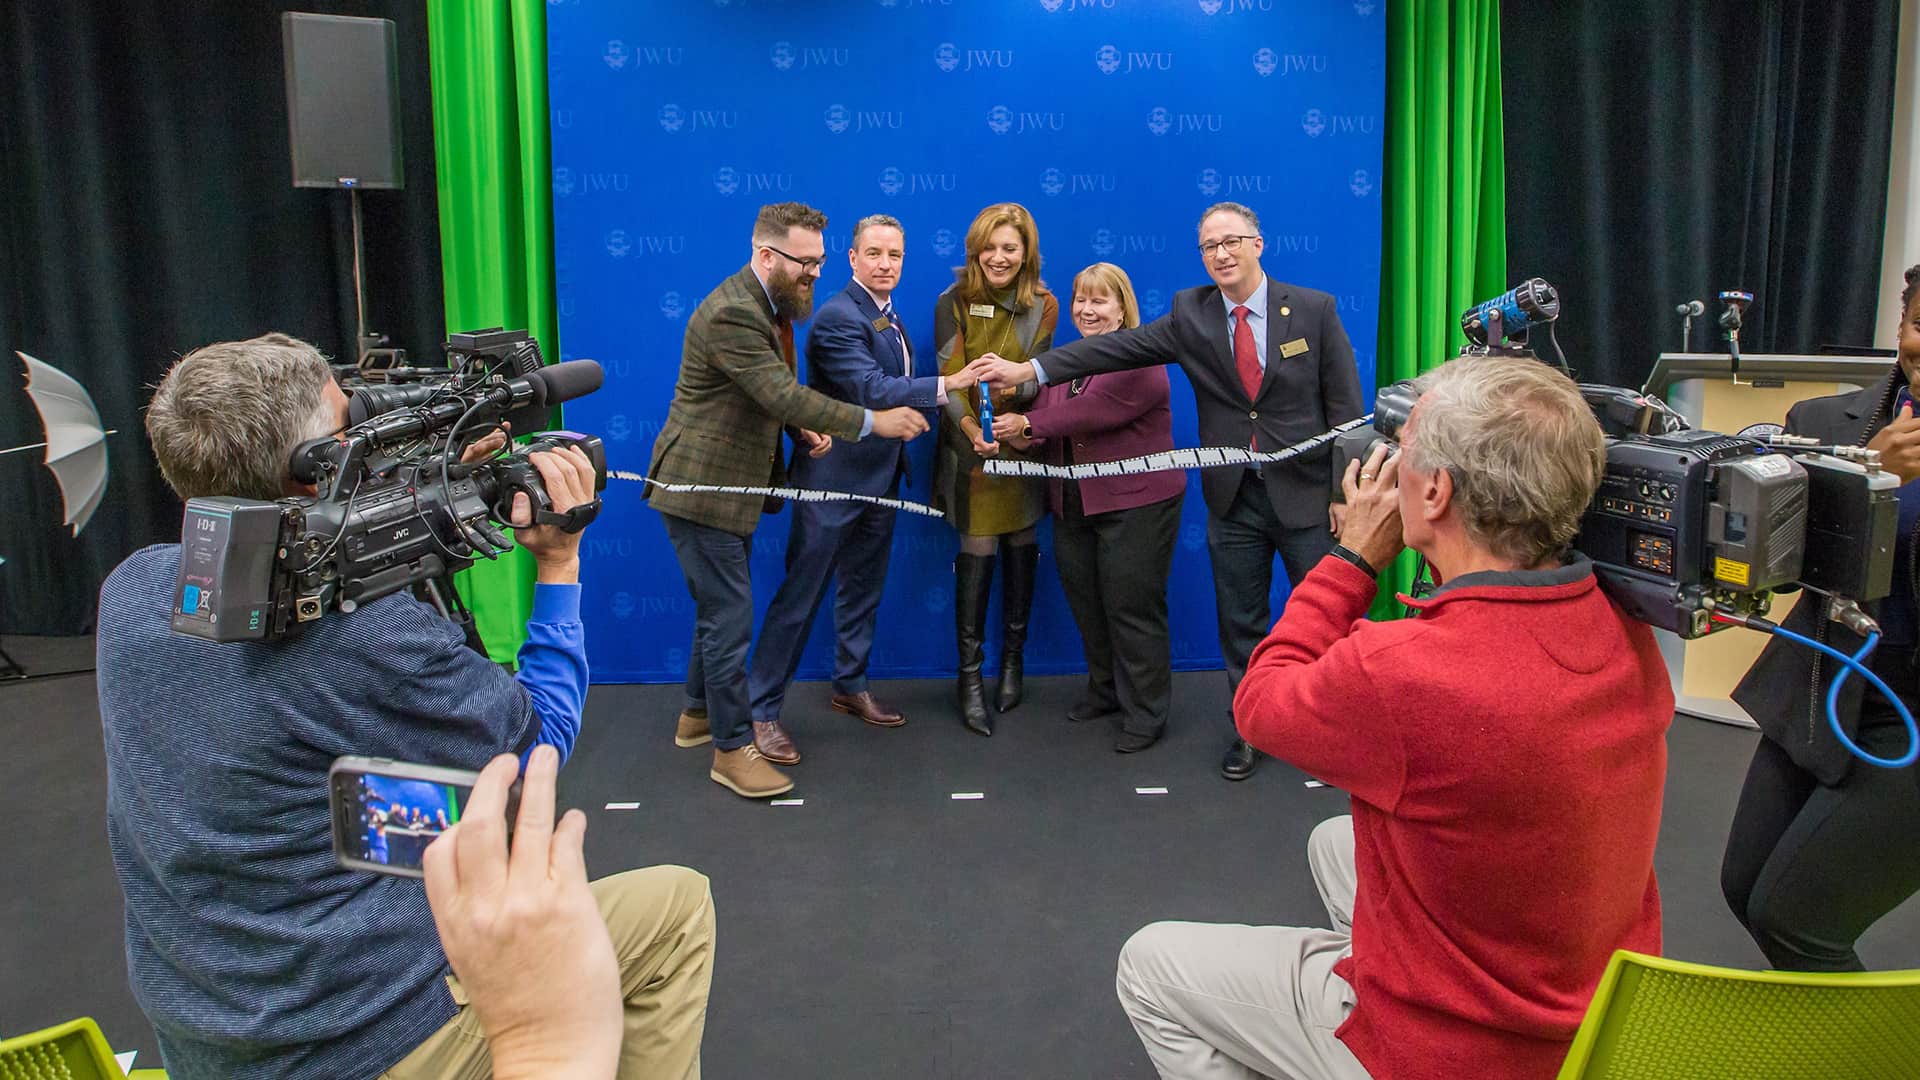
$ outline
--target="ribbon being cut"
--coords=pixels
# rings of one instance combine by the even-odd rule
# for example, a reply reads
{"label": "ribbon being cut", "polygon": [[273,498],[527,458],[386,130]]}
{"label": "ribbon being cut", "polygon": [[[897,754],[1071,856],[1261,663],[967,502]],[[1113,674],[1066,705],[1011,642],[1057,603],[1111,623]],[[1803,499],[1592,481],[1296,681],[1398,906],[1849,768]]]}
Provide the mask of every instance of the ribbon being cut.
{"label": "ribbon being cut", "polygon": [[[1058,466],[1019,460],[987,459],[984,468],[988,474],[1076,479],[1282,462],[1323,448],[1339,436],[1372,422],[1372,413],[1336,426],[1328,431],[1277,451],[1261,452],[1229,447],[1206,447],[1171,450],[1119,461]],[[864,502],[936,518],[944,518],[943,512],[921,503],[860,494],[824,490],[751,486],[672,484],[660,482],[633,471],[608,470],[609,478],[648,484],[672,492],[754,495],[806,502],[850,501]]]}

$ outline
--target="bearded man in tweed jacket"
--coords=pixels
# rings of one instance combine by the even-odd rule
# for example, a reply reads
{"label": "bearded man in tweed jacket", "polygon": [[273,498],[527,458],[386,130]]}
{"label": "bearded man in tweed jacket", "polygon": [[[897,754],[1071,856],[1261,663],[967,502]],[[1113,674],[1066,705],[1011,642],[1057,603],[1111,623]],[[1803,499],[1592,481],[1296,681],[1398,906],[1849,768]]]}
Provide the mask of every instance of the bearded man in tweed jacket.
{"label": "bearded man in tweed jacket", "polygon": [[[689,320],[673,404],[653,451],[649,477],[668,485],[782,486],[786,475],[781,438],[783,427],[815,457],[831,451],[833,438],[858,439],[871,435],[909,439],[927,430],[926,418],[908,406],[876,412],[835,400],[798,383],[792,326],[812,315],[814,285],[824,265],[826,215],[799,202],[763,206],[753,228],[751,261],[704,298]],[[696,606],[696,623],[676,744],[687,748],[713,741],[712,780],[747,798],[764,798],[790,791],[793,782],[769,762],[796,763],[799,755],[779,722],[753,723],[747,694],[745,665],[751,638],[753,606],[749,566],[752,535],[761,514],[778,508],[777,501],[758,496],[649,489],[647,496],[661,514]]]}

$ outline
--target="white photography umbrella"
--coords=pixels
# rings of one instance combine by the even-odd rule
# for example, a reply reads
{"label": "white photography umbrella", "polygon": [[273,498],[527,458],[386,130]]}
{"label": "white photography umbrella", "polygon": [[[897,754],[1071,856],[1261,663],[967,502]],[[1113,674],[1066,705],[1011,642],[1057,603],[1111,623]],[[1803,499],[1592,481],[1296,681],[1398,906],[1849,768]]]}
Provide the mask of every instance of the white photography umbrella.
{"label": "white photography umbrella", "polygon": [[28,379],[27,392],[41,415],[47,441],[0,451],[4,454],[45,446],[45,464],[52,471],[61,490],[65,509],[65,521],[76,537],[97,508],[105,492],[108,474],[108,453],[105,436],[115,433],[104,429],[97,411],[86,389],[65,373],[24,353],[15,352],[24,363]]}

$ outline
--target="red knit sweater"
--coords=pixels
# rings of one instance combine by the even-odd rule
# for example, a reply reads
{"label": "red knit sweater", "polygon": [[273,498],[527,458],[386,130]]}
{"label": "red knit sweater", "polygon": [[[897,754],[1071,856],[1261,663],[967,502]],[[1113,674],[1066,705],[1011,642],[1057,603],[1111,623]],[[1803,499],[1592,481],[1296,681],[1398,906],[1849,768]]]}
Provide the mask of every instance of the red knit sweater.
{"label": "red knit sweater", "polygon": [[1604,597],[1586,565],[1513,575],[1472,575],[1420,602],[1418,618],[1385,623],[1363,621],[1376,584],[1355,566],[1329,555],[1293,593],[1277,626],[1254,654],[1233,706],[1239,729],[1250,743],[1351,794],[1357,865],[1352,954],[1334,969],[1355,988],[1356,1008],[1337,1033],[1375,1079],[1554,1076],[1612,951],[1660,952],[1659,901],[1653,866],[1674,701],[1667,672],[1648,628],[1627,618]]}

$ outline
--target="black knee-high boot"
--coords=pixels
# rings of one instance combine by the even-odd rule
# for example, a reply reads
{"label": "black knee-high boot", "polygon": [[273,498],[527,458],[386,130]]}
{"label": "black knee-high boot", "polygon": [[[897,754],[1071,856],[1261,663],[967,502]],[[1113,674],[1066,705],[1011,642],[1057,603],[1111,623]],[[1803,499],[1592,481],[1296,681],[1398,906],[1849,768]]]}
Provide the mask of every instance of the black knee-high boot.
{"label": "black knee-high boot", "polygon": [[957,689],[958,708],[966,727],[979,734],[990,736],[993,732],[992,714],[988,711],[981,671],[986,625],[986,617],[995,557],[974,555],[963,552],[957,555],[955,565],[955,593],[956,635],[959,658]]}
{"label": "black knee-high boot", "polygon": [[1023,696],[1023,649],[1028,629],[1037,570],[1038,546],[1033,543],[1002,545],[1006,556],[1003,562],[1003,631],[1001,660],[996,700],[997,709],[1001,712],[1011,711],[1021,703]]}

